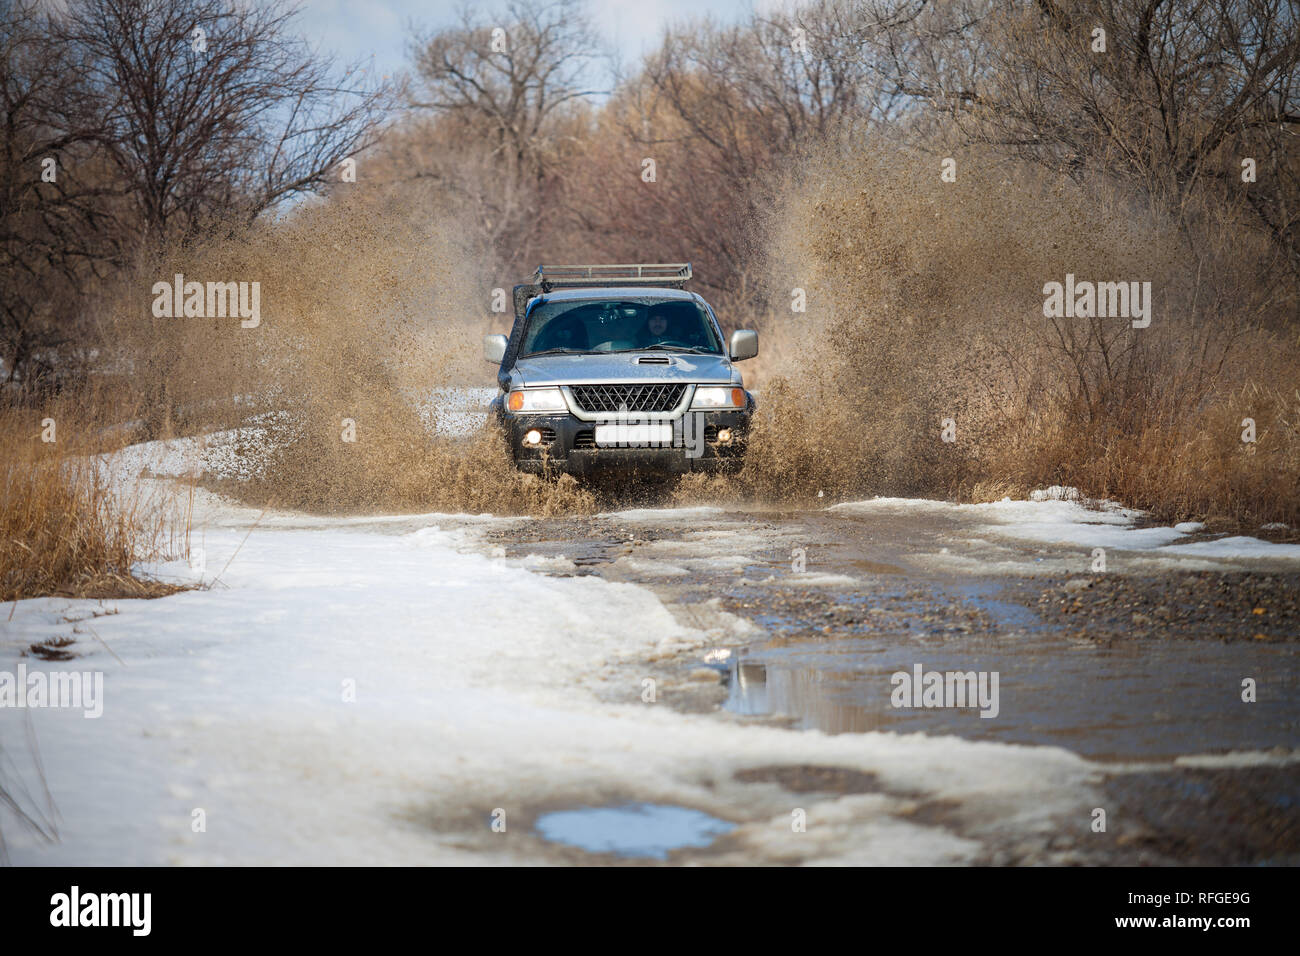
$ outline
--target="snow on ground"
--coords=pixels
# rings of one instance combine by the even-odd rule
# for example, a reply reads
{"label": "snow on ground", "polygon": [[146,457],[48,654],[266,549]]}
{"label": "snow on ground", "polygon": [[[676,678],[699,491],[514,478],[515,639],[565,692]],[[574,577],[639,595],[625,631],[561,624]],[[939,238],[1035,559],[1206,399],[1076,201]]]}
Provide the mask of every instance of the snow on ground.
{"label": "snow on ground", "polygon": [[202,436],[143,442],[102,457],[103,466],[119,479],[126,476],[195,477],[206,475],[217,478],[246,479],[264,465],[273,449],[269,429],[276,423],[274,415],[257,416],[251,424]]}
{"label": "snow on ground", "polygon": [[499,393],[498,389],[475,387],[446,387],[436,389],[420,403],[421,418],[432,430],[445,435],[466,435],[479,428],[487,421],[489,404]]}
{"label": "snow on ground", "polygon": [[[546,846],[524,825],[540,808],[587,805],[618,797],[690,806],[736,823],[747,854],[914,863],[966,859],[975,845],[901,820],[899,797],[818,802],[769,787],[734,783],[734,770],[774,763],[828,763],[875,771],[891,786],[943,798],[988,800],[990,827],[1029,827],[1078,802],[1091,768],[1065,751],[880,734],[835,737],[727,723],[640,702],[646,657],[682,646],[706,646],[710,636],[682,628],[648,590],[591,577],[554,578],[454,549],[455,540],[429,515],[425,529],[384,535],[354,523],[310,529],[257,527],[215,587],[152,601],[104,601],[115,613],[83,622],[99,639],[79,636],[76,661],[58,664],[27,659],[28,668],[104,671],[104,716],[91,720],[72,710],[0,710],[6,741],[22,740],[22,720],[30,716],[50,791],[58,808],[60,841],[48,846],[4,820],[11,859],[18,864],[378,863],[542,861]],[[0,669],[14,672],[23,646],[75,630],[64,620],[88,617],[99,602],[42,599],[20,602],[4,632]],[[221,567],[244,535],[237,527],[207,533],[209,567]],[[519,837],[491,832],[489,815],[498,807],[519,821]],[[791,834],[788,815],[796,805],[809,811],[809,834]],[[191,814],[202,808],[207,832],[191,832]]]}
{"label": "snow on ground", "polygon": [[[48,843],[3,811],[0,820],[11,861],[18,864],[370,864],[552,862],[558,857],[530,825],[541,812],[636,801],[685,806],[738,825],[711,859],[721,862],[922,863],[970,861],[986,834],[1001,841],[1051,832],[1063,814],[1086,823],[1097,768],[1066,750],[882,733],[831,735],[748,724],[727,716],[685,714],[668,708],[677,674],[650,662],[687,648],[702,655],[730,637],[721,614],[704,631],[685,626],[646,588],[590,576],[553,576],[562,563],[495,559],[474,537],[489,521],[434,515],[345,520],[256,512],[198,493],[195,519],[205,567],[176,562],[154,569],[169,576],[201,580],[206,586],[154,601],[38,599],[18,602],[0,632],[0,672],[90,670],[104,673],[103,715],[89,720],[78,709],[0,709],[0,782],[58,830]],[[790,793],[774,783],[739,783],[738,770],[808,763],[874,772],[887,792],[836,798]],[[919,800],[953,800],[964,806],[965,836],[911,819]],[[75,638],[73,661],[49,662],[22,654],[31,644],[61,636]],[[657,704],[643,701],[646,678],[658,680]],[[791,830],[796,808],[807,813],[807,832]],[[55,810],[42,802],[37,757]],[[506,832],[491,827],[495,810],[505,811]]]}
{"label": "snow on ground", "polygon": [[[984,836],[1004,844],[1054,831],[1063,815],[1087,824],[1099,768],[1066,750],[888,733],[828,735],[753,724],[729,715],[681,713],[666,705],[682,688],[677,670],[655,664],[686,650],[704,659],[743,636],[743,623],[722,613],[680,620],[648,589],[595,576],[572,576],[567,556],[534,556],[508,561],[485,545],[480,532],[505,518],[439,515],[331,518],[245,509],[198,490],[194,537],[202,563],[170,562],[150,572],[203,586],[154,601],[41,599],[18,602],[0,628],[0,673],[98,671],[104,674],[103,715],[88,719],[78,709],[0,707],[0,784],[59,833],[50,843],[1,810],[0,825],[11,861],[20,864],[332,864],[552,862],[560,858],[531,825],[544,812],[637,802],[686,806],[737,825],[708,859],[719,862],[902,863],[966,862],[978,856]],[[1300,558],[1300,547],[1238,537],[1180,543],[1199,528],[1133,528],[1139,514],[1112,504],[1095,511],[1058,488],[1029,501],[969,505],[885,498],[834,506],[844,513],[911,512],[958,518],[967,533],[1035,542],[1220,557]],[[790,793],[775,783],[739,783],[738,771],[782,765],[838,766],[876,774],[884,792],[837,797]],[[670,575],[689,572],[702,545],[742,568],[767,541],[737,522],[646,545]],[[136,446],[113,460],[132,475],[185,475],[220,462],[220,446],[248,433]],[[964,835],[916,822],[915,808],[930,799],[961,804]],[[606,516],[629,522],[718,518],[719,508],[633,510]],[[73,660],[53,663],[24,655],[30,644],[72,636]],[[807,832],[791,831],[794,810],[807,812]],[[656,680],[657,704],[644,701],[645,679]],[[496,810],[505,812],[505,833],[491,825]],[[38,759],[54,810],[43,801]],[[201,809],[207,829],[196,833],[192,820]]]}
{"label": "snow on ground", "polygon": [[1300,545],[1275,543],[1247,536],[1231,536],[1212,540],[1173,545],[1167,552],[1185,555],[1225,558],[1300,559]]}
{"label": "snow on ground", "polygon": [[1300,561],[1300,544],[1278,544],[1247,536],[1224,537],[1213,540],[1185,541],[1188,536],[1203,532],[1205,526],[1190,521],[1170,527],[1133,527],[1143,513],[1111,502],[1099,502],[1088,508],[1074,489],[1055,487],[1031,494],[1031,501],[1004,500],[990,503],[964,504],[925,499],[878,498],[835,505],[828,510],[857,514],[886,513],[919,513],[962,520],[969,534],[1054,545],[1150,553],[1169,558],[1182,557]]}
{"label": "snow on ground", "polygon": [[[130,473],[163,476],[187,476],[203,474],[219,478],[243,479],[251,476],[249,472],[263,467],[274,449],[271,430],[274,426],[288,424],[288,416],[281,411],[256,415],[244,426],[212,433],[204,436],[146,442],[123,449],[110,456],[113,469]],[[497,393],[495,389],[467,387],[447,387],[434,390],[417,403],[420,417],[431,433],[453,436],[465,436],[480,428],[487,420],[487,406]]]}
{"label": "snow on ground", "polygon": [[787,576],[779,579],[774,576],[758,579],[742,579],[738,583],[744,586],[763,586],[782,585],[793,588],[818,587],[853,587],[860,586],[860,580],[846,575],[811,572],[804,571],[796,577]]}

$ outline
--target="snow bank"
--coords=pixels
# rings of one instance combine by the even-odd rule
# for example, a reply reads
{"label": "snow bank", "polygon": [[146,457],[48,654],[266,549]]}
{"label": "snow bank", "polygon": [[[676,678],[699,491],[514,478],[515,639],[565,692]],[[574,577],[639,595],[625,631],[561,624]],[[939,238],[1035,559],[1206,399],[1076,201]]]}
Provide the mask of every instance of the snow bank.
{"label": "snow bank", "polygon": [[1269,542],[1246,536],[1231,536],[1209,541],[1204,541],[1175,545],[1167,550],[1172,553],[1205,557],[1228,558],[1300,560],[1300,544],[1286,544]]}
{"label": "snow bank", "polygon": [[[246,479],[265,466],[275,448],[272,438],[272,427],[288,423],[290,417],[284,412],[269,412],[254,417],[244,426],[198,436],[141,443],[122,449],[103,459],[116,472],[134,476],[188,477],[202,475],[219,478]],[[497,393],[494,388],[446,387],[433,390],[428,396],[419,397],[414,401],[421,419],[431,432],[449,436],[468,436],[486,423],[488,405]]]}
{"label": "snow bank", "polygon": [[1196,557],[1238,559],[1300,560],[1300,545],[1271,543],[1255,538],[1238,536],[1184,543],[1186,536],[1202,533],[1205,526],[1194,522],[1180,523],[1172,527],[1133,527],[1143,513],[1112,502],[1096,502],[1094,507],[1085,506],[1074,489],[1055,487],[1031,494],[1031,500],[1012,500],[975,504],[963,504],[925,499],[878,498],[835,505],[826,510],[860,514],[881,513],[921,513],[960,521],[967,533],[1015,540],[1089,549],[1098,547],[1109,550],[1149,552],[1166,557]]}

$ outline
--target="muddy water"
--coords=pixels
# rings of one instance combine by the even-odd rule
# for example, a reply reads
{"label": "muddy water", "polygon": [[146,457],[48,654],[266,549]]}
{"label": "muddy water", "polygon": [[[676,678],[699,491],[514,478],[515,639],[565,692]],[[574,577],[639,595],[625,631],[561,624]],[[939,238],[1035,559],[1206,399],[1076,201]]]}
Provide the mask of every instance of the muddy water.
{"label": "muddy water", "polygon": [[[1204,635],[1184,626],[1143,638],[1127,636],[1124,607],[1107,624],[1120,637],[1101,640],[1085,628],[1063,628],[1039,613],[1038,599],[1087,573],[1088,552],[993,541],[948,518],[913,514],[857,516],[836,512],[754,514],[688,510],[613,514],[590,519],[536,521],[502,534],[509,555],[567,556],[579,570],[650,586],[671,604],[690,605],[716,599],[721,607],[760,626],[763,635],[734,650],[727,661],[725,709],[738,714],[785,717],[796,726],[836,733],[873,731],[918,732],[1018,743],[1058,745],[1099,760],[1170,760],[1182,755],[1295,747],[1300,737],[1300,646],[1290,641],[1223,640],[1221,620],[1206,620]],[[998,714],[980,718],[977,708],[897,708],[891,705],[891,674],[926,670],[998,673]],[[1260,700],[1248,705],[1241,701],[1241,680],[1255,678]],[[978,573],[981,563],[997,572]]]}
{"label": "muddy water", "polygon": [[[1300,771],[1289,760],[1300,743],[1300,622],[1283,609],[1260,635],[1261,616],[1225,601],[1198,600],[1216,587],[1233,594],[1250,585],[1249,605],[1294,609],[1300,574],[1285,567],[1178,563],[1148,555],[1111,552],[1112,569],[1124,588],[1098,597],[1089,583],[1089,549],[1019,543],[951,513],[747,512],[707,509],[664,509],[521,522],[488,535],[512,557],[568,558],[571,568],[542,562],[543,573],[595,574],[652,588],[684,623],[706,628],[722,611],[750,622],[754,630],[708,658],[688,654],[677,666],[695,677],[707,666],[718,672],[714,697],[679,696],[683,708],[837,734],[883,731],[1064,747],[1112,769],[1106,790],[1138,825],[1129,856],[1109,850],[1104,862],[1277,862],[1300,859]],[[997,715],[983,718],[976,707],[897,708],[891,703],[892,674],[925,670],[997,673]],[[1232,841],[1187,842],[1222,810],[1241,823]],[[1260,771],[1241,767],[1240,751],[1269,752],[1284,765]],[[1161,612],[1148,626],[1134,626],[1134,608]],[[1256,680],[1258,701],[1242,702],[1242,679]]]}

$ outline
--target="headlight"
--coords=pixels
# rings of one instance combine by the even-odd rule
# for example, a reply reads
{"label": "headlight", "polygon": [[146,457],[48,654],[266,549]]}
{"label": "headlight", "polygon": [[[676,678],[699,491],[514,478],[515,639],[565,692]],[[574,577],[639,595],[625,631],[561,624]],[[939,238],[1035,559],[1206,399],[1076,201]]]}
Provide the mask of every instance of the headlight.
{"label": "headlight", "polygon": [[745,395],[743,389],[739,388],[717,387],[697,387],[692,402],[692,408],[734,408],[743,407],[745,403]]}
{"label": "headlight", "polygon": [[557,388],[535,388],[533,389],[520,389],[511,391],[507,398],[507,407],[510,411],[519,412],[543,412],[568,411],[561,390]]}

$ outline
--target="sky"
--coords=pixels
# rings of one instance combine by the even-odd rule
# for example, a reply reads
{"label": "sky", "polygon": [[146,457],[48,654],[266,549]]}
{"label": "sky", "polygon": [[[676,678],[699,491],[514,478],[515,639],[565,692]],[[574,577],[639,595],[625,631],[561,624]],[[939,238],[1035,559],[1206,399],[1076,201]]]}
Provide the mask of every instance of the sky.
{"label": "sky", "polygon": [[[463,0],[301,0],[300,29],[309,40],[340,55],[344,62],[371,58],[379,74],[395,74],[406,66],[406,46],[411,22],[430,29],[455,23]],[[654,48],[666,24],[708,15],[721,22],[734,22],[746,17],[754,6],[753,0],[588,0],[596,24],[611,48],[619,53],[627,66],[633,64],[647,48]],[[475,8],[502,9],[503,3],[475,3]],[[760,0],[760,8],[773,6]]]}

